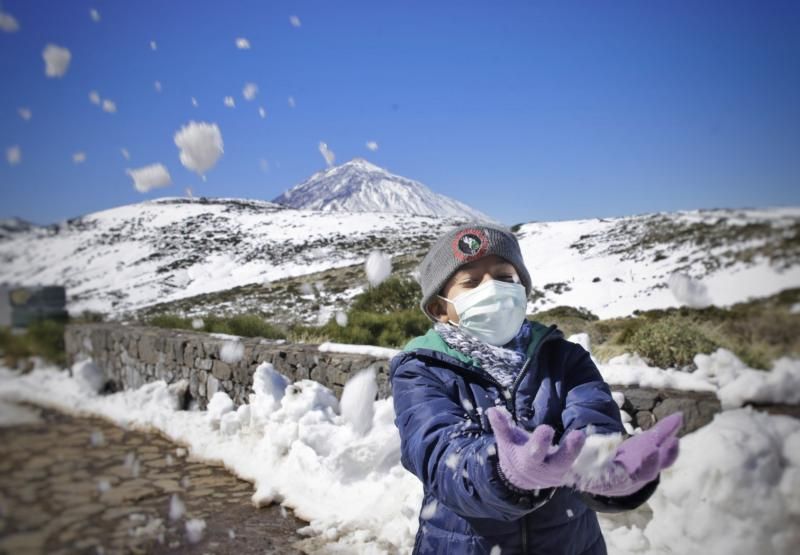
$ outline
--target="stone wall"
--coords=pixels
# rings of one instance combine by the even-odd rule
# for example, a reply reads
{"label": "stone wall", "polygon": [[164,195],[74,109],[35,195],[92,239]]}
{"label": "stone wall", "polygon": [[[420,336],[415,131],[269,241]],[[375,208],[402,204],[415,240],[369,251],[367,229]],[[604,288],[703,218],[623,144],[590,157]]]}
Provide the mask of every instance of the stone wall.
{"label": "stone wall", "polygon": [[103,323],[71,324],[66,326],[65,339],[68,365],[90,356],[105,373],[113,390],[136,388],[147,382],[163,379],[169,384],[184,378],[189,381],[189,394],[203,409],[215,391],[226,391],[237,405],[247,402],[248,396],[252,391],[252,375],[258,365],[265,361],[273,364],[275,369],[294,381],[309,379],[318,381],[339,395],[348,379],[359,370],[371,367],[376,370],[379,396],[384,397],[390,395],[388,381],[388,359],[363,355],[321,352],[317,345],[295,344],[256,338],[240,338],[244,353],[239,362],[227,364],[220,355],[223,345],[231,340],[232,336],[140,326]]}
{"label": "stone wall", "polygon": [[[295,344],[256,338],[242,338],[243,356],[234,365],[224,362],[219,352],[230,337],[198,332],[106,323],[68,324],[65,336],[68,364],[89,357],[105,372],[112,390],[136,388],[147,382],[162,379],[169,384],[184,378],[189,381],[189,396],[204,409],[208,400],[218,390],[227,392],[237,405],[247,402],[252,386],[252,375],[257,365],[266,361],[292,380],[313,379],[332,389],[339,396],[346,381],[359,370],[371,367],[376,370],[379,397],[386,397],[391,394],[388,382],[389,359],[365,355],[321,352],[317,345]],[[684,411],[685,423],[682,433],[688,433],[710,422],[714,414],[722,409],[716,397],[712,393],[616,387],[612,390],[624,392],[626,399],[623,408],[632,418],[632,425],[647,429],[658,419],[677,410]]]}

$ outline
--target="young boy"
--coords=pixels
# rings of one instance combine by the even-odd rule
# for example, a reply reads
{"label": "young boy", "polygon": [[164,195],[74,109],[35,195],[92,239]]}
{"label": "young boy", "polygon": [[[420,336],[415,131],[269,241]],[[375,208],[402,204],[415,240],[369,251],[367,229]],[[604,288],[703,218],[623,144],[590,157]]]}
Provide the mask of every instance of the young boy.
{"label": "young boy", "polygon": [[681,424],[680,412],[665,418],[649,430],[624,441],[599,468],[577,463],[588,434],[616,434],[624,432],[619,410],[587,350],[566,340],[559,329],[525,319],[531,281],[514,234],[505,229],[487,224],[471,224],[446,232],[432,247],[420,265],[421,308],[435,325],[426,334],[411,341],[391,362],[390,378],[402,449],[402,464],[422,481],[425,492],[413,554],[606,554],[606,549],[595,512],[631,510],[646,501],[658,484],[660,470],[672,464],[678,452],[676,433]]}

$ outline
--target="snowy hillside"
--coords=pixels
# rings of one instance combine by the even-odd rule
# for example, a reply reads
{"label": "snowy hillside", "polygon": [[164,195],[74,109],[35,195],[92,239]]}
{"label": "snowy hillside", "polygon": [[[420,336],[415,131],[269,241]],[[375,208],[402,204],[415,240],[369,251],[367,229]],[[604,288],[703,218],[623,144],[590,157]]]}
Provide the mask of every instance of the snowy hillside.
{"label": "snowy hillside", "polygon": [[421,183],[392,174],[362,159],[354,159],[342,165],[318,172],[306,181],[292,188],[273,200],[273,202],[296,208],[326,211],[361,212],[390,212],[442,217],[453,217],[491,221],[488,216],[454,199],[435,193]]}
{"label": "snowy hillside", "polygon": [[6,218],[4,219],[0,219],[0,241],[13,237],[18,233],[31,230],[36,227],[36,225],[19,218]]}
{"label": "snowy hillside", "polygon": [[[754,210],[699,210],[641,215],[619,218],[530,223],[520,226],[517,233],[534,288],[529,312],[564,305],[587,308],[601,318],[629,315],[634,311],[676,306],[712,304],[725,306],[754,297],[766,296],[788,288],[800,287],[800,206]],[[692,282],[668,285],[672,272],[684,273]]]}
{"label": "snowy hillside", "polygon": [[[0,282],[67,285],[68,309],[73,315],[88,309],[123,317],[142,310],[185,314],[257,312],[277,322],[300,320],[307,322],[325,321],[333,311],[346,309],[350,298],[366,286],[363,262],[375,248],[390,254],[395,274],[410,275],[432,240],[458,220],[375,212],[354,213],[292,209],[268,202],[234,199],[164,198],[94,213],[56,225],[19,230],[0,242]],[[559,305],[583,306],[603,318],[630,314],[636,309],[663,308],[696,301],[695,296],[722,306],[800,286],[800,207],[754,210],[721,210],[650,214],[620,218],[528,223],[516,230],[534,286],[529,313]],[[668,285],[670,275],[677,270],[696,280],[674,292]]]}
{"label": "snowy hillside", "polygon": [[263,283],[348,265],[360,264],[373,249],[379,248],[396,255],[416,251],[437,236],[451,220],[427,217],[378,213],[348,214],[289,209],[268,202],[231,199],[163,198],[94,213],[54,225],[17,233],[13,238],[0,242],[0,282],[31,284],[63,284],[67,287],[68,309],[72,315],[87,309],[115,314],[154,304],[254,283]]}

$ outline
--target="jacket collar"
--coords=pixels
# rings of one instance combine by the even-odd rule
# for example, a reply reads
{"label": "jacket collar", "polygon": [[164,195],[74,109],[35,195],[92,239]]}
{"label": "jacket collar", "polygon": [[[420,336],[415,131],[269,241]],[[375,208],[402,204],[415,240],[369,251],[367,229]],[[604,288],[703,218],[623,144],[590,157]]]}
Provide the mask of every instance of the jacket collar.
{"label": "jacket collar", "polygon": [[[455,349],[451,348],[432,327],[425,335],[417,337],[408,342],[403,349],[403,353],[413,353],[420,356],[424,356],[466,369],[474,371],[480,368],[479,363],[467,355]],[[525,353],[526,357],[530,357],[535,352],[537,347],[547,335],[563,337],[563,333],[557,329],[555,324],[547,326],[537,321],[526,320],[521,326],[516,337],[509,342],[510,347]],[[527,346],[524,345],[527,339]]]}

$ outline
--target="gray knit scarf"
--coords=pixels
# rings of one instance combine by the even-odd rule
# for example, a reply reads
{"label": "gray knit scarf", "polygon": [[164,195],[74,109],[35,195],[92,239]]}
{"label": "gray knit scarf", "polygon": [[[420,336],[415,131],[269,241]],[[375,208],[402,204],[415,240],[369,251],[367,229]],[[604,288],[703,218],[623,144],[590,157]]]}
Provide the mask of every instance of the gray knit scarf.
{"label": "gray knit scarf", "polygon": [[478,363],[481,369],[490,375],[508,390],[519,373],[524,362],[523,355],[513,350],[488,344],[464,332],[455,325],[436,322],[433,327],[437,332],[450,347],[470,357]]}

